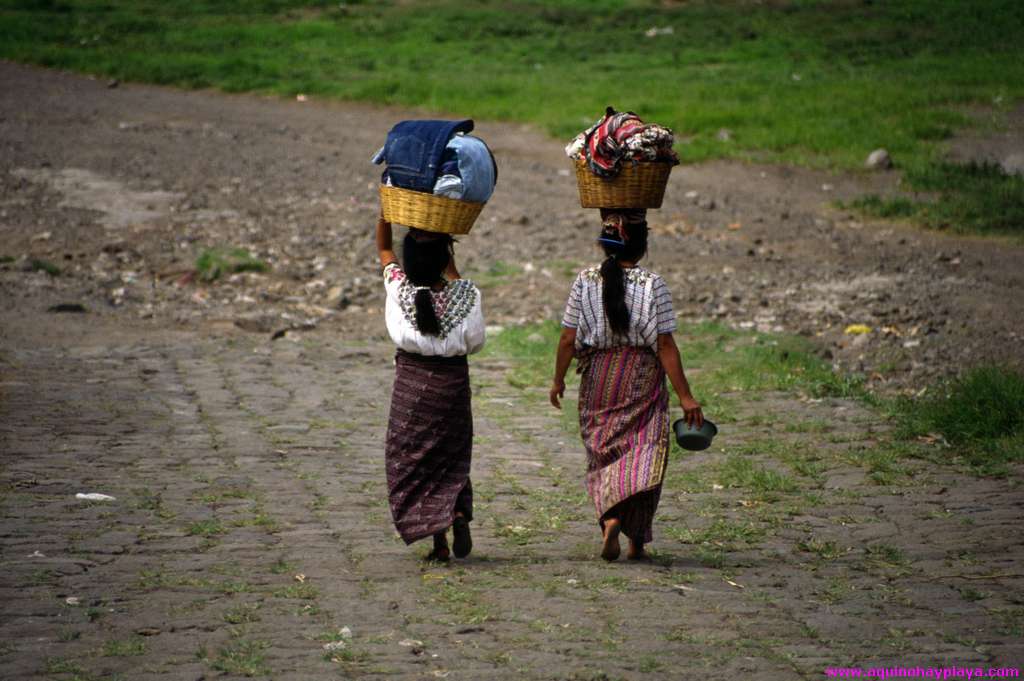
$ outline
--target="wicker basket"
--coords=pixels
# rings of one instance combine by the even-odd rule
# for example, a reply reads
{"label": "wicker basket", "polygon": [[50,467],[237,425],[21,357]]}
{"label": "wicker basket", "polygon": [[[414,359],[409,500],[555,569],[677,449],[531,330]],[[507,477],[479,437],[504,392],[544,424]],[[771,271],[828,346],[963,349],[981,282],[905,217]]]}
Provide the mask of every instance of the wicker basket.
{"label": "wicker basket", "polygon": [[581,160],[576,162],[576,176],[580,200],[582,208],[661,208],[666,186],[673,164],[666,162],[642,162],[635,164],[623,162],[618,176],[608,179],[597,176],[590,170],[585,161]]}
{"label": "wicker basket", "polygon": [[392,186],[380,185],[380,197],[383,216],[387,221],[428,231],[452,234],[468,234],[485,204],[458,200],[423,192],[414,191]]}

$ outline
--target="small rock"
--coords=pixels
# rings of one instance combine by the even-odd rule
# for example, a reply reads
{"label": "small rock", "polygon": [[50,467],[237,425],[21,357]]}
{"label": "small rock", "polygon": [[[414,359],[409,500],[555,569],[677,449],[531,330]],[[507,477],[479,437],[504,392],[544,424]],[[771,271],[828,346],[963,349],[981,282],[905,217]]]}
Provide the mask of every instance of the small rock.
{"label": "small rock", "polygon": [[1001,161],[1000,166],[1005,174],[1012,175],[1024,176],[1024,153],[1016,153],[1008,156]]}
{"label": "small rock", "polygon": [[530,343],[541,343],[545,340],[541,334],[534,332],[529,335],[526,340]]}
{"label": "small rock", "polygon": [[716,206],[715,200],[709,197],[705,197],[698,201],[698,206],[703,209],[709,211],[714,210]]}
{"label": "small rock", "polygon": [[107,88],[112,89],[116,89],[120,84],[118,79],[112,79],[107,82]]}
{"label": "small rock", "polygon": [[888,151],[883,148],[879,148],[870,153],[865,162],[865,167],[874,170],[886,170],[892,168],[893,164],[891,157]]}
{"label": "small rock", "polygon": [[345,641],[333,641],[323,645],[323,649],[328,652],[334,652],[345,649],[346,645],[347,645]]}
{"label": "small rock", "polygon": [[732,141],[733,134],[731,130],[727,128],[720,128],[716,134],[716,138],[720,141],[724,142],[728,142]]}
{"label": "small rock", "polygon": [[79,500],[96,501],[116,501],[115,497],[109,495],[98,493],[76,493],[75,498]]}

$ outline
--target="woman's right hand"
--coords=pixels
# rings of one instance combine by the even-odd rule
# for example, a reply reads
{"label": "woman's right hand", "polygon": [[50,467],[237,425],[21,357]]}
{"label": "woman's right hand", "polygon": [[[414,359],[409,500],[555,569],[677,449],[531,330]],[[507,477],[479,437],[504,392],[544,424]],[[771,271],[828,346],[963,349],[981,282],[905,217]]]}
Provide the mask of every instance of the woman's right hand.
{"label": "woman's right hand", "polygon": [[701,406],[692,396],[689,396],[680,398],[680,404],[684,412],[684,418],[689,427],[698,429],[702,426],[704,421]]}
{"label": "woman's right hand", "polygon": [[560,399],[564,397],[565,387],[564,380],[557,380],[556,378],[552,385],[549,396],[551,404],[556,408],[561,409]]}

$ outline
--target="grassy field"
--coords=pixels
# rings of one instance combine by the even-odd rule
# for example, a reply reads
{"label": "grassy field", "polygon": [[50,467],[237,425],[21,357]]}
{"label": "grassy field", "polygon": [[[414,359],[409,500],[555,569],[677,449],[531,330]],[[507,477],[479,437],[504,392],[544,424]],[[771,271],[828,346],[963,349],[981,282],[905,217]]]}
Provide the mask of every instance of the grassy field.
{"label": "grassy field", "polygon": [[[960,378],[933,386],[915,398],[884,399],[867,391],[856,377],[839,374],[815,354],[807,340],[796,336],[744,332],[711,322],[691,326],[677,338],[692,387],[707,414],[720,423],[735,422],[738,402],[761,399],[765,393],[783,392],[809,399],[826,397],[853,398],[862,401],[878,414],[880,420],[896,426],[881,444],[888,458],[922,457],[927,449],[920,444],[940,442],[975,475],[1008,476],[1010,464],[1024,460],[1024,375],[1009,368],[981,366],[967,372]],[[547,402],[547,395],[535,389],[549,387],[553,371],[554,351],[561,328],[554,322],[509,328],[491,337],[482,355],[511,362],[505,378],[514,387],[531,391],[539,401]],[[814,424],[789,424],[781,430],[791,432],[827,432],[828,423]],[[568,430],[576,432],[575,404],[567,403],[563,420]],[[566,378],[571,387],[577,382],[573,367]]]}
{"label": "grassy field", "polygon": [[[718,157],[787,161],[822,167],[857,169],[872,148],[887,147],[913,187],[930,192],[936,176],[943,189],[957,186],[937,162],[937,146],[969,121],[965,107],[979,105],[998,112],[1024,96],[1024,5],[1017,0],[946,1],[795,0],[766,3],[742,1],[664,3],[651,0],[570,0],[367,2],[276,0],[201,0],[194,2],[143,0],[0,0],[0,57],[134,80],[227,90],[322,96],[413,106],[427,111],[532,122],[566,141],[611,104],[672,127],[683,140],[682,155],[688,163]],[[999,177],[982,179],[982,193],[1008,190],[1015,210],[1024,212],[1024,190]],[[924,220],[933,226],[961,226],[956,216],[950,221]],[[731,131],[727,141],[717,135],[723,127]],[[990,230],[986,215],[975,221]]]}

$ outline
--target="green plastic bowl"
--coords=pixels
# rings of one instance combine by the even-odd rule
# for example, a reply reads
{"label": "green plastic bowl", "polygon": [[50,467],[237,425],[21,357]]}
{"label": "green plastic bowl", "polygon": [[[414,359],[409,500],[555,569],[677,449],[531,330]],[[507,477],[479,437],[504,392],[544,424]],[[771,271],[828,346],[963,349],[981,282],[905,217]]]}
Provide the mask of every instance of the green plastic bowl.
{"label": "green plastic bowl", "polygon": [[677,442],[681,448],[691,451],[699,451],[709,448],[714,437],[718,432],[717,426],[712,422],[705,418],[702,425],[699,429],[690,428],[684,419],[680,418],[673,423],[673,428]]}

